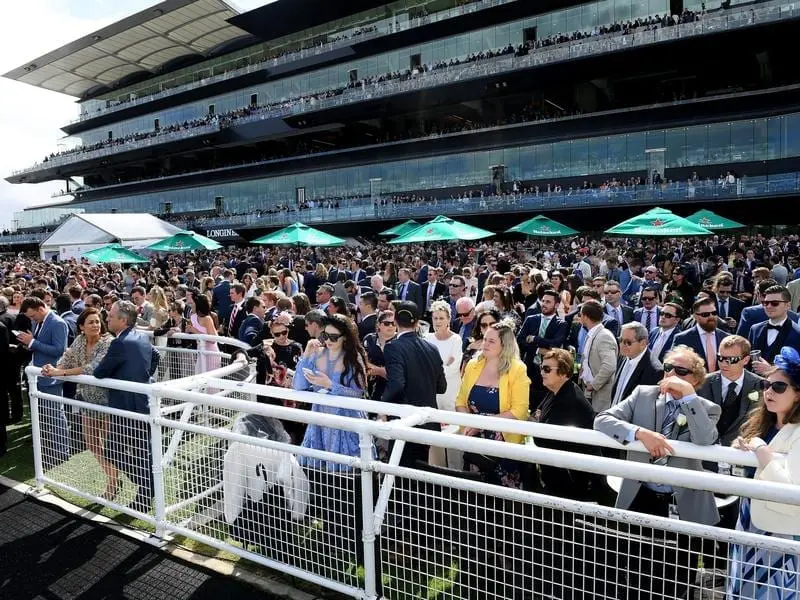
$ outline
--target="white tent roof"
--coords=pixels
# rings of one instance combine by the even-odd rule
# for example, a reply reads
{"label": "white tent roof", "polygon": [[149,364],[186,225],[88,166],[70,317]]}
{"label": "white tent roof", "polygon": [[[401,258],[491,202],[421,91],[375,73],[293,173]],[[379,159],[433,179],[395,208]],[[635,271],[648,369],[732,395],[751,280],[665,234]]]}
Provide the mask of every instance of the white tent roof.
{"label": "white tent roof", "polygon": [[76,245],[103,244],[117,242],[127,246],[146,241],[159,241],[182,230],[149,214],[122,213],[108,214],[89,214],[83,213],[73,215],[61,225],[41,243],[42,249]]}

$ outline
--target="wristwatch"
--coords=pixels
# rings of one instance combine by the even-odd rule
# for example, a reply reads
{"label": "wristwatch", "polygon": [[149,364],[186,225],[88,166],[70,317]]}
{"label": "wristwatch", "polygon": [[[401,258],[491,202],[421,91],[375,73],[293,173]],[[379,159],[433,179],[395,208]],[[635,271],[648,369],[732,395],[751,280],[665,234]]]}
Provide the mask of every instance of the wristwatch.
{"label": "wristwatch", "polygon": [[767,446],[767,443],[763,439],[759,438],[754,438],[750,440],[748,445],[752,451],[755,451],[762,447]]}

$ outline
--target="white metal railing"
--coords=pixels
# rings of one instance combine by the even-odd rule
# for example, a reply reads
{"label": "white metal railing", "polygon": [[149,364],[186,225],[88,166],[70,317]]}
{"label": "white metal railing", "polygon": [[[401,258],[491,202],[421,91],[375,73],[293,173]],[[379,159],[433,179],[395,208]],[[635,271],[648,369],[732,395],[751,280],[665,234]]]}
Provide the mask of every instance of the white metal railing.
{"label": "white metal railing", "polygon": [[[65,380],[148,395],[149,413],[138,414],[61,398],[35,388],[39,368],[28,367],[37,484],[61,490],[140,518],[154,527],[157,539],[176,533],[355,598],[518,598],[530,592],[558,597],[567,588],[598,597],[615,597],[624,592],[647,592],[651,598],[713,594],[732,566],[726,546],[736,544],[791,557],[800,555],[800,541],[648,515],[491,484],[454,471],[436,472],[399,466],[406,443],[421,443],[494,457],[800,506],[800,486],[625,461],[538,447],[534,440],[545,438],[596,446],[622,448],[620,444],[597,432],[263,386],[247,381],[245,362],[241,361],[201,375],[150,385],[77,376]],[[103,473],[81,453],[62,460],[56,456],[58,411],[68,405],[109,423],[107,448],[127,447],[125,458],[116,457],[128,479],[114,499],[102,498]],[[349,455],[324,448],[291,445],[278,420],[331,429],[352,437]],[[753,454],[716,446],[704,447],[674,441],[675,455],[751,467],[757,464]],[[535,443],[513,444],[436,431],[414,427],[426,423],[442,423],[531,435]],[[376,459],[374,449],[382,440],[394,443],[388,464]],[[335,408],[396,418],[386,421],[333,414]],[[137,504],[137,487],[152,496],[152,506]],[[282,401],[315,406],[314,411],[282,406]],[[190,418],[175,418],[186,407],[192,407]],[[626,451],[644,452],[639,443],[625,446]]]}

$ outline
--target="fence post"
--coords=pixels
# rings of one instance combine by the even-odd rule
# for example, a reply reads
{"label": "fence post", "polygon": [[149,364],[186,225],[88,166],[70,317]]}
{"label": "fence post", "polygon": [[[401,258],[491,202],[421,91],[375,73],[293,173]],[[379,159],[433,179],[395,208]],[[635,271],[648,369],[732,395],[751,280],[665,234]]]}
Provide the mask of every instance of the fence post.
{"label": "fence post", "polygon": [[165,538],[166,504],[163,470],[162,441],[162,429],[159,421],[160,417],[160,400],[161,396],[157,393],[151,393],[148,399],[150,417],[151,445],[151,451],[153,482],[155,529],[154,536],[161,539]]}
{"label": "fence post", "polygon": [[373,484],[373,473],[371,464],[374,459],[373,454],[373,438],[371,434],[361,432],[359,436],[359,441],[361,464],[362,511],[362,537],[364,553],[364,591],[366,600],[376,600],[377,596],[377,589],[376,556],[378,552],[376,548],[376,535],[374,515]]}
{"label": "fence post", "polygon": [[44,478],[42,462],[41,435],[40,421],[39,402],[37,383],[37,375],[26,373],[28,381],[28,390],[30,407],[32,439],[36,487],[39,492],[44,489]]}

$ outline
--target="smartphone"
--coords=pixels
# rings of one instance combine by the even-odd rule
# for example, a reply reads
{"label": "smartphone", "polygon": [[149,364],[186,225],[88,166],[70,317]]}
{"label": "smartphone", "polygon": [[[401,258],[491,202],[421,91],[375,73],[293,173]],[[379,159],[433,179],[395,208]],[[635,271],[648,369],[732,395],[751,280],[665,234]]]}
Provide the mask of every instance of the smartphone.
{"label": "smartphone", "polygon": [[21,331],[16,330],[12,330],[12,334],[13,333],[15,337],[19,337],[22,333]]}

